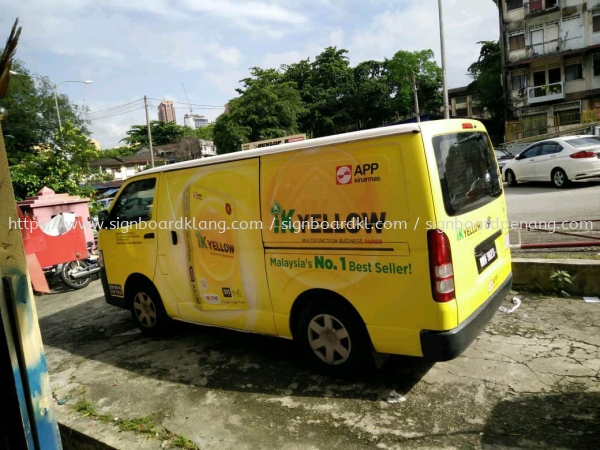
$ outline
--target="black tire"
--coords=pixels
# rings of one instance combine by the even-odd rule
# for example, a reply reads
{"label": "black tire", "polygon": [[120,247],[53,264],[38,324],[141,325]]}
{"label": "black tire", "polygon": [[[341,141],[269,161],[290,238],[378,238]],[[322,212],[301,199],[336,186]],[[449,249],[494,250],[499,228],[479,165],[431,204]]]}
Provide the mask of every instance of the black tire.
{"label": "black tire", "polygon": [[131,314],[134,321],[142,333],[147,336],[156,337],[163,336],[166,332],[170,321],[166,312],[161,298],[155,287],[150,282],[136,282],[127,294],[131,301]]}
{"label": "black tire", "polygon": [[567,187],[570,183],[570,181],[567,176],[564,170],[559,168],[555,168],[557,169],[554,169],[551,176],[551,180],[554,186],[557,188],[561,189]]}
{"label": "black tire", "polygon": [[515,186],[519,183],[518,182],[512,170],[507,170],[505,174],[505,178],[509,186]]}
{"label": "black tire", "polygon": [[73,278],[72,274],[79,271],[83,271],[88,270],[88,264],[84,261],[79,260],[73,261],[64,264],[62,269],[59,275],[64,284],[68,287],[72,289],[80,289],[84,288],[90,284],[92,277],[91,275],[86,277],[78,278]]}
{"label": "black tire", "polygon": [[[368,373],[374,368],[373,348],[368,333],[364,324],[357,313],[340,301],[326,298],[322,299],[315,299],[305,306],[299,315],[296,334],[295,338],[309,364],[318,371],[327,375],[340,378],[349,378]],[[331,339],[322,345],[318,342],[319,336],[314,326],[322,328],[323,332],[319,339]],[[326,362],[328,352],[327,347],[330,351],[331,362]],[[346,348],[346,356],[339,352]],[[326,316],[331,322],[325,323]],[[316,345],[314,351],[310,343]],[[337,329],[336,335],[332,334]],[[346,330],[345,334],[342,330]]]}

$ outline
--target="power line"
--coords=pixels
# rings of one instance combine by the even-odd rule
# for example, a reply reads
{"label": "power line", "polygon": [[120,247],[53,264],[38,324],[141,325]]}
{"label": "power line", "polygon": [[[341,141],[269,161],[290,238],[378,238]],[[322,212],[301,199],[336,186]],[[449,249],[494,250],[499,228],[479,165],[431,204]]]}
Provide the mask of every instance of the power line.
{"label": "power line", "polygon": [[143,110],[145,106],[136,106],[135,108],[131,108],[131,109],[113,113],[114,114],[107,114],[103,116],[98,117],[88,118],[85,120],[94,121],[101,120],[110,118],[125,114],[131,113],[139,110]]}
{"label": "power line", "polygon": [[[190,105],[195,106],[203,107],[216,108],[224,108],[224,106],[212,105],[207,105],[191,104],[183,102],[181,102],[172,101],[172,103],[177,104],[179,104],[188,105],[188,108],[185,109],[189,109],[189,104]],[[152,100],[156,100],[161,102],[165,100],[163,100],[155,98],[152,98],[148,97],[148,99]]]}
{"label": "power line", "polygon": [[140,98],[131,102],[120,105],[119,105],[102,110],[94,111],[86,114],[86,116],[90,116],[96,114],[102,113],[114,110],[125,107],[126,106],[131,105],[140,101],[144,99]]}

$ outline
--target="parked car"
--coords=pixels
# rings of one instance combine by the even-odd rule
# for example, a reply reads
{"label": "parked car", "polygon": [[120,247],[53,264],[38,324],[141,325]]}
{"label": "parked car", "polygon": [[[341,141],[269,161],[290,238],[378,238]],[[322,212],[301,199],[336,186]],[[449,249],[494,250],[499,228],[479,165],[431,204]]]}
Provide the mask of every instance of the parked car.
{"label": "parked car", "polygon": [[565,188],[571,181],[595,178],[600,178],[600,137],[593,135],[574,135],[542,140],[530,145],[514,158],[505,162],[503,170],[505,180],[509,186],[514,186],[521,181],[548,181],[553,183],[556,188]]}
{"label": "parked car", "polygon": [[[98,199],[93,202],[94,205],[99,205],[101,211],[102,210],[107,210],[109,207],[113,199],[113,197],[109,197],[111,198],[102,198]],[[98,221],[98,217],[95,215],[89,218],[92,223],[93,229],[97,230],[99,226]]]}
{"label": "parked car", "polygon": [[494,149],[495,151],[496,157],[501,173],[503,172],[503,169],[507,161],[513,159],[516,155],[512,153],[505,149],[500,149],[496,148]]}

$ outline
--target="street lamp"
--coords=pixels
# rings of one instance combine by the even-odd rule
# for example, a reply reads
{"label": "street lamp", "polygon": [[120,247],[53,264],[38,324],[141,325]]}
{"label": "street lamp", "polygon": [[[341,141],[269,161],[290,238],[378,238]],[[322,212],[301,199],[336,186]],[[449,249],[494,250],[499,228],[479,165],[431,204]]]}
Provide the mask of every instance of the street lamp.
{"label": "street lamp", "polygon": [[449,118],[449,106],[447,84],[446,70],[445,53],[445,45],[444,30],[443,19],[442,0],[438,0],[439,24],[440,31],[441,51],[442,71],[443,93],[444,114],[444,118],[447,119]]}
{"label": "street lamp", "polygon": [[59,127],[59,131],[62,127],[59,110],[57,96],[57,89],[61,84],[68,83],[77,83],[90,84],[94,82],[90,80],[81,81],[67,80],[62,82],[57,85],[52,85],[45,79],[41,77],[34,75],[29,75],[16,72],[11,70],[9,74],[16,75],[26,76],[38,79],[48,84],[52,88],[54,95],[56,111],[58,119]]}

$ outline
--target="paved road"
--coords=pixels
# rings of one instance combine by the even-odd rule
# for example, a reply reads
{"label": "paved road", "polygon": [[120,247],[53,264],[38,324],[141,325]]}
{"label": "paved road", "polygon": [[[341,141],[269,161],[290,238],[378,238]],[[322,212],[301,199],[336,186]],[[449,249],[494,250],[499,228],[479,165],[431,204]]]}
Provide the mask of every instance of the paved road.
{"label": "paved road", "polygon": [[[308,371],[298,359],[294,347],[287,341],[223,330],[180,325],[171,337],[151,340],[133,332],[129,314],[105,304],[99,281],[94,281],[85,289],[35,298],[54,396],[65,404],[54,403],[59,422],[96,437],[118,449],[171,449],[161,441],[184,442],[183,435],[203,450],[289,449],[294,450],[346,449],[505,448],[597,448],[600,437],[600,304],[586,304],[580,299],[552,299],[521,296],[522,305],[510,315],[499,311],[486,329],[464,355],[452,361],[433,365],[411,359],[393,359],[369,380],[352,382],[330,379]],[[154,424],[157,429],[140,436],[131,430],[146,431]],[[73,405],[84,399],[90,402],[76,410]],[[503,306],[514,306],[508,299]]]}
{"label": "paved road", "polygon": [[[556,221],[592,219],[600,219],[600,182],[577,182],[571,187],[564,189],[557,189],[548,183],[523,183],[511,188],[505,184],[505,190],[507,197],[507,209],[509,221]],[[593,228],[600,227],[598,222]]]}

